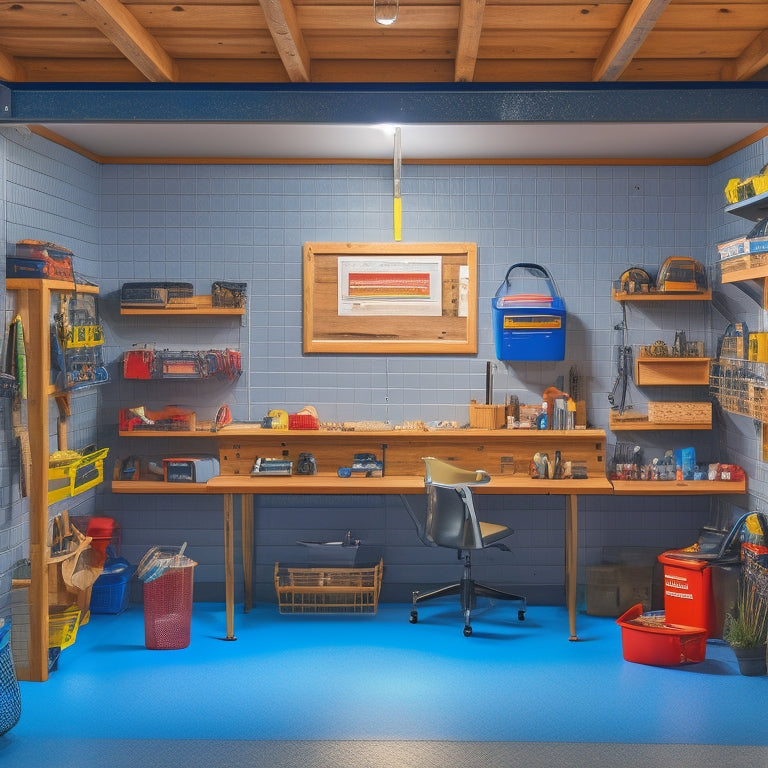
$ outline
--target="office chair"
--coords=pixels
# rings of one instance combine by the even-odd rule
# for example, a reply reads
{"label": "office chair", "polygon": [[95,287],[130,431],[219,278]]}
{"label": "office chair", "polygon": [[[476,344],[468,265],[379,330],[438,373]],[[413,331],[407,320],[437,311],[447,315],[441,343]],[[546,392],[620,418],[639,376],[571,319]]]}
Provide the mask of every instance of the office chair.
{"label": "office chair", "polygon": [[492,547],[510,551],[500,540],[513,533],[512,529],[504,525],[478,521],[474,507],[470,486],[484,484],[490,481],[490,476],[482,470],[471,471],[460,468],[432,457],[423,457],[425,464],[426,515],[423,522],[416,521],[419,537],[425,545],[457,549],[459,560],[464,559],[464,568],[461,581],[426,592],[414,591],[410,622],[418,623],[417,603],[447,595],[460,595],[461,607],[464,617],[464,635],[468,637],[472,635],[471,612],[475,607],[477,596],[518,601],[523,605],[518,612],[518,620],[524,620],[526,608],[526,598],[475,582],[471,575],[471,551]]}

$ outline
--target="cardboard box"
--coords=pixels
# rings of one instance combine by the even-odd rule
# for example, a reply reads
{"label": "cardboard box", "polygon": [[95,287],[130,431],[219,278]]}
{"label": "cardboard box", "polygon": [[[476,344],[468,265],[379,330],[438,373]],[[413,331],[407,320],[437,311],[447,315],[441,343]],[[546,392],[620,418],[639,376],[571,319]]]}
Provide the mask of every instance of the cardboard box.
{"label": "cardboard box", "polygon": [[652,602],[652,586],[654,571],[653,565],[602,565],[587,567],[586,610],[587,614],[597,616],[618,617],[634,605],[640,603],[644,610],[650,610]]}

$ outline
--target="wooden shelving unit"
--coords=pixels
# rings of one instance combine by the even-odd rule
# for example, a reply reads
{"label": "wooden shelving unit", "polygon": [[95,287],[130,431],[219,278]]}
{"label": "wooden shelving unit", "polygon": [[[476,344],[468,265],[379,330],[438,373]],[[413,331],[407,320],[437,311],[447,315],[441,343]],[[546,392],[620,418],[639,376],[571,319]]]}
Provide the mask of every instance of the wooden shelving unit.
{"label": "wooden shelving unit", "polygon": [[28,488],[30,521],[29,540],[29,556],[31,564],[31,575],[28,588],[29,629],[28,652],[29,666],[16,671],[20,679],[40,682],[48,679],[49,599],[49,569],[58,567],[58,560],[50,557],[48,538],[49,509],[48,496],[49,437],[50,387],[51,376],[49,342],[52,293],[74,293],[99,294],[98,286],[72,283],[68,281],[20,278],[8,278],[6,282],[6,290],[16,292],[16,306],[24,324],[27,354],[28,392],[28,417],[29,447],[33,479]]}
{"label": "wooden shelving unit", "polygon": [[[764,311],[768,305],[768,264],[729,272],[721,273],[721,281],[725,284],[735,284],[747,281],[755,281],[761,284],[762,297],[752,297],[761,299],[761,307]],[[727,206],[724,211],[751,221],[756,222],[768,217],[768,191],[748,199]],[[762,460],[768,463],[768,430],[763,420],[761,441],[762,447]],[[736,408],[723,406],[724,410],[739,415],[750,415],[752,410],[746,402],[743,409],[737,404]]]}

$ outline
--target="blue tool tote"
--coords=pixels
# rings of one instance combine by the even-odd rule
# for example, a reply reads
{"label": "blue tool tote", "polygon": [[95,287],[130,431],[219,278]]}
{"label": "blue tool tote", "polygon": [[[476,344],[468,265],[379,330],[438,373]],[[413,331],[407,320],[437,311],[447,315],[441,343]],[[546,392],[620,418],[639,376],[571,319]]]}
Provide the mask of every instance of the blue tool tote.
{"label": "blue tool tote", "polygon": [[[545,267],[532,263],[516,263],[509,268],[492,301],[493,321],[496,355],[499,360],[520,361],[552,361],[563,360],[565,355],[566,314],[565,305],[553,279]],[[530,286],[540,289],[543,285],[547,293],[531,292]],[[511,275],[517,271],[513,281]]]}

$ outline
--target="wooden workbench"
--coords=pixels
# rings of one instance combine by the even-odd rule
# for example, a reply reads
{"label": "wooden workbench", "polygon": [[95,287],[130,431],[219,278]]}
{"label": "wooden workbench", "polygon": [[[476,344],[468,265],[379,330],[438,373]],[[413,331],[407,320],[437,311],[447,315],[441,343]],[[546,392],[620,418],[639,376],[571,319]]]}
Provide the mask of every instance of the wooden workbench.
{"label": "wooden workbench", "polygon": [[[253,495],[415,495],[424,491],[424,456],[434,456],[465,468],[486,470],[491,476],[490,483],[472,488],[478,494],[563,496],[565,503],[565,586],[570,640],[576,640],[576,605],[578,536],[578,496],[583,495],[634,494],[669,495],[745,493],[746,482],[647,482],[612,483],[606,478],[605,432],[601,430],[485,430],[473,429],[429,431],[399,430],[371,432],[303,430],[268,430],[252,424],[233,424],[216,432],[221,474],[205,483],[113,482],[112,489],[118,493],[209,493],[223,496],[226,585],[226,638],[234,640],[234,498],[241,497],[242,553],[246,613],[252,606]],[[580,461],[587,467],[587,479],[540,480],[528,477],[528,461],[538,451],[552,455],[560,449],[563,461]],[[312,453],[319,469],[316,475],[264,476],[251,477],[251,469],[256,458],[289,458],[295,462],[301,452]],[[384,477],[337,477],[337,468],[350,465],[354,453],[373,453],[385,462]]]}

